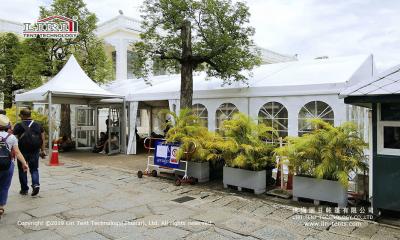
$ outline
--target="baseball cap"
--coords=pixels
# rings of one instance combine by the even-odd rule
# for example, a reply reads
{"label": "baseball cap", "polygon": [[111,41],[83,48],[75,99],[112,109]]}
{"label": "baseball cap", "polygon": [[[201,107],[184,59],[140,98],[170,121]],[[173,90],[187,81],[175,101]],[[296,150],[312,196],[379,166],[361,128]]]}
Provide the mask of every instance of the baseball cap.
{"label": "baseball cap", "polygon": [[0,114],[0,126],[6,127],[9,126],[10,122],[9,118],[5,115]]}

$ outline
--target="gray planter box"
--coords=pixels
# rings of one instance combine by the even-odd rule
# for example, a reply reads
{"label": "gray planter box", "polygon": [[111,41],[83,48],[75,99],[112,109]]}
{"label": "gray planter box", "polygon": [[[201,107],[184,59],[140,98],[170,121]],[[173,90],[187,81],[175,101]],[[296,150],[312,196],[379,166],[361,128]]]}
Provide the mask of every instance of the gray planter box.
{"label": "gray planter box", "polygon": [[314,200],[314,204],[318,205],[320,201],[324,201],[328,202],[337,203],[339,207],[343,207],[347,206],[347,190],[337,181],[326,180],[322,179],[310,178],[306,177],[294,176],[293,179],[293,200],[297,201],[299,197],[312,199]]}
{"label": "gray planter box", "polygon": [[228,167],[224,166],[223,171],[223,182],[225,189],[229,185],[238,187],[239,192],[243,188],[253,189],[255,194],[263,194],[266,190],[266,170],[258,171],[254,171]]}
{"label": "gray planter box", "polygon": [[[188,161],[188,171],[187,175],[190,177],[196,178],[199,183],[206,182],[210,181],[209,180],[209,176],[210,172],[209,162],[196,162]],[[181,164],[180,165],[180,169],[184,169],[185,168],[185,164],[183,163]],[[182,174],[182,172],[179,172],[179,174]]]}

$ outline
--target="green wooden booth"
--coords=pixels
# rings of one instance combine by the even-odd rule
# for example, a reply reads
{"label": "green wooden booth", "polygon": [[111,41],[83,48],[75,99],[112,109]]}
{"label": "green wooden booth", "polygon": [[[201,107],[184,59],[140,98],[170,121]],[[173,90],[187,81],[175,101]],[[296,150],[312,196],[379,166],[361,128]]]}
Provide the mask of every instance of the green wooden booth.
{"label": "green wooden booth", "polygon": [[371,118],[372,142],[372,165],[370,162],[370,167],[372,171],[372,207],[378,212],[381,210],[400,211],[400,65],[399,65],[363,83],[347,89],[340,94],[344,97],[345,103],[354,105],[367,107],[372,110]]}

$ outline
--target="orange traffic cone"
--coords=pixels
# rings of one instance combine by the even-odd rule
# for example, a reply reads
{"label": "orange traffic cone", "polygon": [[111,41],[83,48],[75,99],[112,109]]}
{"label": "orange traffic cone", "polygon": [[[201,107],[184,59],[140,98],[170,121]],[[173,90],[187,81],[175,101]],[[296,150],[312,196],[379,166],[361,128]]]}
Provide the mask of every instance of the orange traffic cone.
{"label": "orange traffic cone", "polygon": [[53,146],[51,158],[49,164],[46,165],[51,166],[57,166],[64,165],[64,164],[59,162],[58,153],[58,145],[55,143]]}

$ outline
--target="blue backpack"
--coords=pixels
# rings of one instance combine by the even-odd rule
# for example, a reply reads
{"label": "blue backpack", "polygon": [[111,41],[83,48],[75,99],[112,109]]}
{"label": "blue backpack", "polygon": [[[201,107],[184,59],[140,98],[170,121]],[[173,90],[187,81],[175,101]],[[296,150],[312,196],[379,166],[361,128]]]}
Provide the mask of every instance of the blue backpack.
{"label": "blue backpack", "polygon": [[7,143],[6,142],[7,138],[12,134],[8,134],[5,138],[1,137],[0,138],[0,171],[2,171],[9,170],[11,165],[12,159],[11,155],[11,151],[9,148]]}

